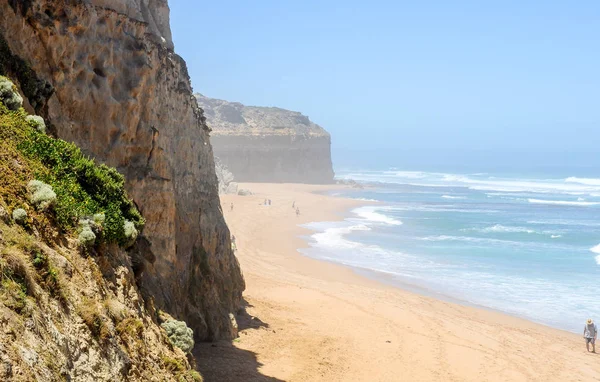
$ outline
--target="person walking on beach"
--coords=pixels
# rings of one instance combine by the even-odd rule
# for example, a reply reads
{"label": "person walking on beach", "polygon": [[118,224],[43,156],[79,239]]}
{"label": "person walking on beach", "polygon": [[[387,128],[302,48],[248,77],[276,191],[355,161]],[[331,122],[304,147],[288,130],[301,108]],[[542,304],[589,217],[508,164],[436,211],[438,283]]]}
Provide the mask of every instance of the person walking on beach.
{"label": "person walking on beach", "polygon": [[299,217],[300,213],[300,211],[298,207],[296,209],[296,216]]}
{"label": "person walking on beach", "polygon": [[233,211],[234,207],[234,205],[232,202],[230,206],[230,211]]}
{"label": "person walking on beach", "polygon": [[295,200],[292,205],[292,208],[295,209]]}
{"label": "person walking on beach", "polygon": [[588,353],[590,350],[589,345],[592,344],[592,352],[595,353],[595,341],[597,337],[597,327],[596,325],[591,318],[589,319],[588,319],[586,324],[584,327],[584,331],[583,335],[586,341],[586,346]]}

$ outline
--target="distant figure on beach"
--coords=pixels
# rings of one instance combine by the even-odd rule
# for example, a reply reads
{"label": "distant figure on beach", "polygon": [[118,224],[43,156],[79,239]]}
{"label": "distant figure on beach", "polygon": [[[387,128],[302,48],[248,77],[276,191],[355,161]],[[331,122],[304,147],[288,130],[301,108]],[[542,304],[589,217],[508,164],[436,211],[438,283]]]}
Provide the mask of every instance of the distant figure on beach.
{"label": "distant figure on beach", "polygon": [[233,211],[234,207],[234,205],[232,202],[230,206],[230,211]]}
{"label": "distant figure on beach", "polygon": [[300,213],[300,212],[299,208],[296,208],[296,216],[299,217]]}
{"label": "distant figure on beach", "polygon": [[271,199],[268,199],[268,204],[270,207],[271,203]]}
{"label": "distant figure on beach", "polygon": [[267,205],[267,199],[264,200],[264,205]]}
{"label": "distant figure on beach", "polygon": [[295,209],[295,200],[292,205],[292,208]]}
{"label": "distant figure on beach", "polygon": [[587,320],[587,324],[584,327],[584,331],[583,335],[586,341],[586,346],[588,353],[590,350],[589,345],[591,342],[592,346],[592,352],[595,353],[595,341],[597,337],[597,327],[596,325],[591,318]]}

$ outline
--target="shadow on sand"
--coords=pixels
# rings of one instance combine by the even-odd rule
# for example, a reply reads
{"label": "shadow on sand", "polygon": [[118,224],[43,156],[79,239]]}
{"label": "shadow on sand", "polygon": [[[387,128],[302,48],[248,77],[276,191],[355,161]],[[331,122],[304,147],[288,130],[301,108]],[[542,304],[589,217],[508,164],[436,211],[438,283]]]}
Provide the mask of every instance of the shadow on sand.
{"label": "shadow on sand", "polygon": [[[196,360],[197,369],[202,375],[207,382],[283,382],[283,380],[266,376],[260,373],[259,368],[263,365],[257,361],[256,353],[246,350],[240,349],[235,347],[232,341],[221,341],[213,343],[198,343],[195,347],[193,353]],[[247,307],[252,307],[244,300],[244,308],[236,317],[238,324],[239,331],[250,330],[254,330],[262,328],[269,328],[268,324],[255,317],[248,314],[245,309]]]}
{"label": "shadow on sand", "polygon": [[249,329],[258,329],[262,328],[269,329],[269,324],[262,321],[257,317],[249,315],[245,309],[253,306],[244,299],[242,303],[243,307],[236,317],[236,320],[238,324],[238,329],[240,332]]}
{"label": "shadow on sand", "polygon": [[196,359],[197,369],[203,376],[205,382],[283,382],[283,380],[266,376],[260,373],[259,368],[263,365],[257,361],[256,353],[234,347],[232,343],[228,341],[223,341],[215,343],[201,343],[197,345],[194,350],[194,355]]}

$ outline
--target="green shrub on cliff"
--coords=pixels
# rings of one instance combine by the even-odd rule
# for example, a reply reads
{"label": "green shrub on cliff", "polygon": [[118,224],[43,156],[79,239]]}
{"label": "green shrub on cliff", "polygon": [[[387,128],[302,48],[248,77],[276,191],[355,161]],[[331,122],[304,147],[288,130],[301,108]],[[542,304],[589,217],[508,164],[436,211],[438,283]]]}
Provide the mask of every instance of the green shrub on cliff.
{"label": "green shrub on cliff", "polygon": [[17,223],[20,224],[24,224],[26,221],[28,216],[26,211],[22,208],[18,208],[13,211],[12,216],[13,220]]}
{"label": "green shrub on cliff", "polygon": [[22,105],[23,99],[18,92],[14,84],[6,77],[0,76],[0,101],[6,105],[9,110],[18,110]]}
{"label": "green shrub on cliff", "polygon": [[84,226],[81,230],[78,236],[78,241],[79,239],[80,244],[86,247],[92,246],[95,244],[96,240],[96,236],[89,226]]}
{"label": "green shrub on cliff", "polygon": [[46,131],[46,126],[43,118],[39,116],[34,115],[30,115],[26,117],[27,122],[34,128],[40,132],[43,133],[47,132]]}
{"label": "green shrub on cliff", "polygon": [[28,183],[28,187],[31,193],[31,201],[38,209],[42,210],[46,210],[56,202],[57,197],[51,186],[45,183],[38,180],[33,180]]}
{"label": "green shrub on cliff", "polygon": [[170,341],[174,346],[178,347],[186,353],[190,353],[194,346],[193,330],[187,326],[185,322],[172,319],[161,324],[161,327],[165,330]]}
{"label": "green shrub on cliff", "polygon": [[134,244],[137,238],[138,234],[138,232],[133,222],[126,220],[125,219],[124,228],[123,226],[125,238],[125,246],[128,247]]}
{"label": "green shrub on cliff", "polygon": [[[50,137],[34,127],[34,123],[27,120],[27,115],[22,108],[14,110],[6,104],[6,97],[0,97],[0,171],[3,175],[0,179],[0,193],[10,205],[18,205],[23,195],[19,194],[23,184],[34,178],[50,187],[56,198],[53,204],[54,219],[63,230],[75,233],[80,219],[95,216],[102,220],[100,236],[92,231],[96,237],[95,243],[104,242],[130,246],[145,223],[144,219],[126,193],[124,177],[115,169],[102,164],[98,165],[91,159],[85,156],[78,147],[71,143]],[[0,77],[4,84],[8,83],[10,89],[14,90],[14,85],[4,77]],[[85,241],[89,244],[91,236],[86,230]],[[46,192],[45,197],[50,198],[51,194]],[[38,204],[33,197],[32,202]]]}
{"label": "green shrub on cliff", "polygon": [[134,227],[141,228],[144,222],[142,217],[126,194],[124,187],[124,177],[113,168],[103,165],[96,165],[93,160],[84,156],[78,147],[70,143],[50,137],[35,130],[31,129],[28,138],[19,145],[19,149],[28,157],[39,161],[50,171],[39,175],[47,182],[52,185],[58,197],[57,207],[55,207],[57,220],[64,227],[72,228],[75,221],[84,216],[89,216],[102,212],[105,216],[103,236],[106,241],[119,243],[124,245],[129,241],[125,233],[125,220],[133,223]]}

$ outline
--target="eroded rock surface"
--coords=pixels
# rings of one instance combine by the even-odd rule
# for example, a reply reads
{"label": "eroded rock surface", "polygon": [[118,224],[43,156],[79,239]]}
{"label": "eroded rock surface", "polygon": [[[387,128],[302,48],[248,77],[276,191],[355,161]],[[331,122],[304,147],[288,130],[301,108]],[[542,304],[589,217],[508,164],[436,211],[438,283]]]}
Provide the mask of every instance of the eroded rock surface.
{"label": "eroded rock surface", "polygon": [[215,153],[234,175],[237,182],[287,182],[310,183],[331,183],[334,177],[330,152],[331,140],[329,133],[300,113],[273,107],[261,107],[245,106],[239,103],[209,98],[200,94],[196,94],[199,105],[204,111],[208,124],[212,130],[212,141]]}
{"label": "eroded rock surface", "polygon": [[[192,93],[185,62],[173,52],[168,21],[168,6],[165,0],[69,0],[65,1],[33,0],[26,2],[12,0],[0,2],[0,33],[13,56],[31,66],[43,89],[54,88],[31,100],[25,105],[44,117],[53,133],[63,139],[74,142],[86,153],[118,169],[127,177],[127,190],[148,222],[135,251],[139,259],[133,266],[140,287],[147,299],[153,299],[157,307],[188,323],[198,339],[228,338],[235,334],[228,314],[238,309],[244,284],[237,261],[231,249],[229,232],[220,209],[212,149],[203,115]],[[24,91],[26,95],[40,92]],[[27,82],[17,76],[19,82]]]}

